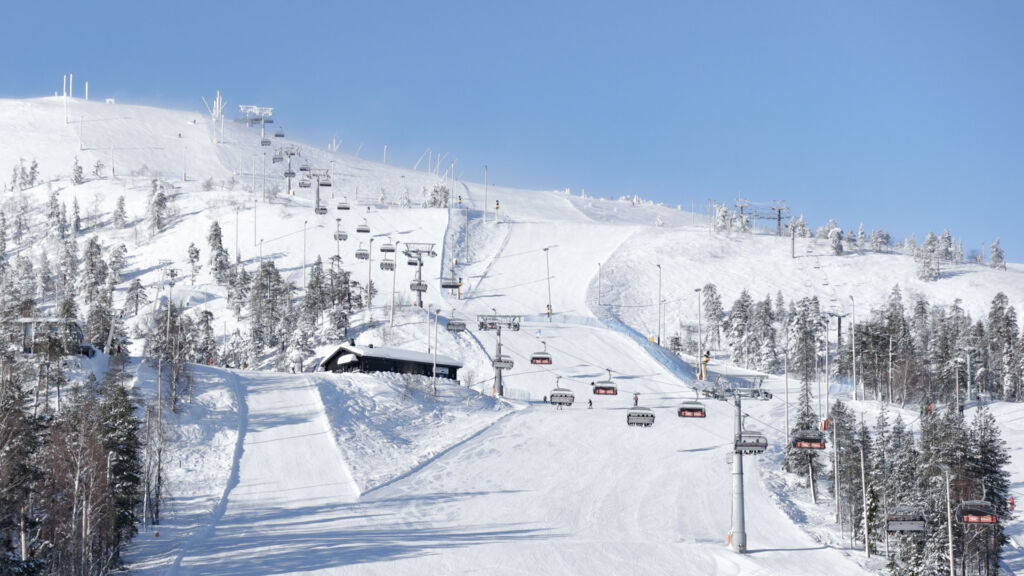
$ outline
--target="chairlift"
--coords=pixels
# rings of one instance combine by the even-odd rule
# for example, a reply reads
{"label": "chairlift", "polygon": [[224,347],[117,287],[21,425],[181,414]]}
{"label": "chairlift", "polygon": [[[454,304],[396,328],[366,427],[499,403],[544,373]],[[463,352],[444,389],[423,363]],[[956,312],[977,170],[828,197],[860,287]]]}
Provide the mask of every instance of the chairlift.
{"label": "chairlift", "polygon": [[311,187],[311,183],[308,179],[303,179],[299,181],[299,187],[302,188],[309,188]]}
{"label": "chairlift", "polygon": [[655,414],[651,409],[642,407],[635,407],[628,410],[627,415],[627,425],[632,426],[637,426],[648,427],[653,426],[655,419]]}
{"label": "chairlift", "polygon": [[381,245],[379,249],[381,253],[395,253],[396,249],[395,245],[391,242],[389,237],[389,241]]}
{"label": "chairlift", "polygon": [[281,153],[277,153],[273,155],[272,159],[272,163],[278,163],[283,162],[283,156]]}
{"label": "chairlift", "polygon": [[919,506],[896,506],[894,510],[888,514],[886,528],[887,532],[921,532],[925,531],[926,527],[924,512],[923,508]]}
{"label": "chairlift", "polygon": [[761,454],[767,449],[767,439],[762,433],[755,431],[749,431],[743,430],[734,439],[734,451],[744,455],[754,455]]}
{"label": "chairlift", "polygon": [[285,170],[284,174],[285,178],[294,178],[296,175],[295,171],[289,168]]}
{"label": "chairlift", "polygon": [[272,141],[268,138],[264,137],[262,138],[261,139],[261,146],[270,146]]}
{"label": "chairlift", "polygon": [[549,401],[551,404],[563,406],[571,406],[575,399],[573,392],[569,389],[556,387],[549,395]]}
{"label": "chairlift", "polygon": [[348,237],[347,232],[340,230],[339,230],[334,233],[334,239],[337,241],[346,241]]}
{"label": "chairlift", "polygon": [[323,215],[327,214],[327,210],[326,206],[320,205],[319,205],[315,207],[315,213],[319,215]]}
{"label": "chairlift", "polygon": [[958,518],[962,524],[984,524],[989,525],[998,523],[998,518],[992,504],[985,500],[970,500],[968,501],[962,501],[958,509]]}
{"label": "chairlift", "polygon": [[608,372],[608,379],[604,381],[600,381],[592,384],[592,393],[595,395],[617,395],[617,387],[611,379],[611,369],[606,369]]}
{"label": "chairlift", "polygon": [[418,266],[420,262],[418,258],[414,257],[409,257],[407,261],[408,265],[411,266]]}
{"label": "chairlift", "polygon": [[545,350],[536,352],[531,355],[531,364],[538,365],[552,365],[552,359],[551,355],[547,352],[546,347],[546,342],[542,342]]}
{"label": "chairlift", "polygon": [[274,135],[277,138],[284,138],[285,134],[282,128],[278,128]]}
{"label": "chairlift", "polygon": [[791,441],[794,448],[820,450],[825,449],[826,445],[825,435],[821,432],[817,430],[812,430],[798,430],[793,435]]}
{"label": "chairlift", "polygon": [[361,243],[360,246],[355,253],[355,258],[359,260],[368,260],[370,256],[369,250],[362,247]]}
{"label": "chairlift", "polygon": [[681,403],[677,411],[677,416],[684,418],[706,418],[706,409],[704,404],[698,401],[692,400],[694,401],[685,401]]}
{"label": "chairlift", "polygon": [[380,261],[380,266],[381,270],[386,271],[393,271],[395,268],[395,264],[393,259],[389,259],[385,258]]}
{"label": "chairlift", "polygon": [[339,202],[337,205],[337,210],[350,210],[350,205],[346,202]]}
{"label": "chairlift", "polygon": [[319,178],[319,186],[322,187],[331,187],[332,183],[329,177],[324,176]]}
{"label": "chairlift", "polygon": [[371,230],[370,229],[369,225],[365,221],[361,224],[357,225],[356,230],[357,233],[369,234]]}
{"label": "chairlift", "polygon": [[427,283],[421,280],[413,280],[410,284],[410,290],[417,292],[426,292],[428,288]]}
{"label": "chairlift", "polygon": [[496,369],[510,370],[514,367],[514,363],[511,357],[506,355],[501,355],[495,357],[492,362],[492,366]]}
{"label": "chairlift", "polygon": [[300,166],[299,171],[302,172],[307,173],[311,171],[311,166],[307,163],[305,163]]}
{"label": "chairlift", "polygon": [[449,319],[446,325],[446,329],[450,332],[456,333],[465,331],[467,326],[464,321],[451,318],[453,319]]}
{"label": "chairlift", "polygon": [[457,289],[461,287],[461,282],[459,279],[452,277],[442,277],[440,281],[441,287],[442,289],[451,290]]}

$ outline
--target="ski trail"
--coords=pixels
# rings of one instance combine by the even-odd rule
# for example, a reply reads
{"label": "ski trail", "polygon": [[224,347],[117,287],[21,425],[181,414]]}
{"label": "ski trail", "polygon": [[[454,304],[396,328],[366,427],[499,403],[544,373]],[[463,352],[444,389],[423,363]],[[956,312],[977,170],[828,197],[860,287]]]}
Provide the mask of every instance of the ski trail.
{"label": "ski trail", "polygon": [[238,428],[230,472],[221,497],[213,509],[208,523],[195,531],[191,536],[186,544],[179,549],[172,566],[171,574],[176,574],[185,556],[198,546],[200,542],[209,538],[214,534],[216,525],[223,517],[227,510],[229,498],[232,491],[239,483],[239,473],[241,460],[243,455],[248,426],[248,409],[246,397],[246,388],[242,386],[236,374],[228,372],[231,382],[231,386],[238,408]]}

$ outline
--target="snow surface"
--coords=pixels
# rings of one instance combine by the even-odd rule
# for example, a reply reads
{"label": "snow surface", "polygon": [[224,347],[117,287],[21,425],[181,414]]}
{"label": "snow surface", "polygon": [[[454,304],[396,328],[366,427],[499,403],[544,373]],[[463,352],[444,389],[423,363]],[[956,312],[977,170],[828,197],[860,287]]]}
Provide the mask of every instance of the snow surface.
{"label": "snow surface", "polygon": [[[659,264],[666,341],[680,323],[696,324],[696,288],[714,281],[727,307],[744,287],[757,299],[781,290],[787,300],[818,294],[826,308],[850,311],[855,296],[858,318],[885,300],[893,284],[943,305],[957,299],[977,319],[1000,290],[1018,310],[1024,305],[1024,266],[1010,263],[1006,272],[968,264],[946,269],[938,283],[916,281],[913,262],[905,256],[858,253],[832,258],[825,243],[799,239],[793,259],[789,240],[763,235],[712,235],[702,214],[646,203],[487,186],[459,181],[455,189],[464,202],[448,210],[399,207],[406,190],[417,206],[423,189],[445,182],[435,175],[325,152],[285,138],[273,143],[301,146],[301,162],[335,171],[335,186],[320,191],[330,213],[316,216],[310,189],[283,190],[282,165],[268,162],[265,201],[258,131],[229,121],[223,143],[213,144],[215,130],[205,114],[72,100],[67,124],[62,98],[0,101],[0,129],[19,136],[0,142],[0,168],[36,158],[46,183],[4,199],[8,220],[21,198],[38,205],[50,188],[82,205],[87,235],[97,234],[105,246],[125,242],[130,261],[115,301],[120,307],[128,281],[138,278],[156,295],[165,258],[180,271],[172,299],[214,313],[220,339],[246,324],[234,315],[206,267],[192,281],[186,259],[187,244],[194,241],[207,261],[206,233],[214,220],[221,224],[226,248],[251,270],[261,258],[273,258],[286,278],[301,285],[305,265],[337,253],[361,284],[371,275],[378,290],[371,313],[356,313],[349,336],[377,345],[442,353],[463,362],[459,386],[443,381],[435,398],[428,379],[388,375],[293,374],[195,367],[196,395],[188,409],[165,415],[171,439],[167,451],[168,497],[160,526],[144,528],[124,555],[133,574],[360,574],[521,573],[618,574],[639,569],[654,574],[858,574],[881,570],[882,560],[867,562],[838,539],[827,496],[816,505],[778,468],[784,423],[784,380],[768,379],[775,400],[745,403],[744,409],[771,440],[768,453],[745,459],[749,555],[735,555],[724,546],[729,525],[732,408],[725,403],[708,403],[708,419],[695,422],[674,417],[675,405],[693,397],[692,365],[647,340],[657,333]],[[354,260],[354,250],[370,241],[435,242],[438,256],[424,261],[425,309],[416,308],[408,287],[415,271],[399,258],[395,274],[380,272],[376,250],[370,263]],[[476,331],[475,314],[522,314],[522,330],[501,332],[503,350],[516,364],[505,376],[510,400],[489,399],[497,334]],[[153,177],[173,184],[175,214],[168,231],[151,236],[141,221]],[[1014,457],[1024,445],[1024,427],[1018,406],[995,405]],[[651,429],[627,428],[624,418],[634,392],[658,416]],[[1010,574],[1024,567],[1024,527],[1014,519],[1004,565]],[[441,329],[435,342],[426,307],[466,321],[471,330],[458,336]],[[574,391],[578,403],[561,412],[538,401],[557,385]],[[107,164],[102,176],[72,187],[67,177],[76,154],[88,176],[96,159]],[[132,225],[120,231],[109,227],[117,195],[125,194]],[[450,274],[457,257],[455,275],[464,278],[461,300],[440,291],[437,279]],[[608,368],[621,393],[616,397],[593,397],[588,384],[606,378]],[[134,383],[138,395],[152,398],[154,371],[140,368]],[[144,330],[167,290],[128,322]],[[35,254],[47,247],[36,232],[11,249]],[[550,366],[532,366],[528,358],[545,343],[555,362]],[[1013,461],[1013,489],[1020,490],[1024,458]],[[333,241],[337,217],[350,236],[346,243]],[[870,417],[878,407],[862,401],[852,406]],[[393,327],[390,321],[391,281],[397,287]],[[340,343],[325,341],[316,352],[321,358]],[[837,383],[830,392],[848,401],[848,389]],[[333,209],[340,198],[355,204],[348,212]],[[740,373],[742,368],[717,363],[717,372]],[[372,234],[354,233],[365,217]]]}

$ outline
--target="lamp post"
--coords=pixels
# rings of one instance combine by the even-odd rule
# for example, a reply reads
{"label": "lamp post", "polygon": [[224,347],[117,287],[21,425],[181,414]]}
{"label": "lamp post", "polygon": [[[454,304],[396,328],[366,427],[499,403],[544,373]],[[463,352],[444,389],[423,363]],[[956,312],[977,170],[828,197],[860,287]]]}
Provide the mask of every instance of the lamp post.
{"label": "lamp post", "polygon": [[[394,321],[395,298],[396,288],[397,264],[397,258],[393,258],[395,261],[392,269],[393,273],[393,282],[391,298],[391,303],[389,315],[389,324],[393,329]],[[400,242],[396,240],[395,245],[396,249],[395,254],[396,256],[398,252],[397,247]]]}
{"label": "lamp post", "polygon": [[657,344],[661,346],[661,330],[662,308],[661,292],[662,280],[662,268],[660,264],[656,264],[658,271],[658,316],[657,339]]}
{"label": "lamp post", "polygon": [[855,299],[853,295],[849,295],[852,304],[851,319],[851,334],[852,356],[852,368],[854,391],[854,400],[857,401],[857,393],[856,350],[856,326],[855,303]]}
{"label": "lamp post", "polygon": [[549,254],[549,247],[545,247],[543,250],[545,254],[546,265],[547,279],[548,302],[547,307],[547,315],[550,323],[552,320],[552,309],[551,296],[550,277]]}
{"label": "lamp post", "polygon": [[371,281],[372,273],[372,246],[373,238],[369,238],[369,246],[367,262],[368,262],[368,276],[366,292],[367,296],[368,323],[372,326],[372,296],[371,287],[372,279]]}
{"label": "lamp post", "polygon": [[698,327],[697,350],[695,356],[695,362],[697,365],[697,373],[700,374],[700,369],[699,365],[700,361],[700,350],[702,347],[702,325],[701,316],[702,294],[702,288],[697,288],[693,290],[697,295]]}
{"label": "lamp post", "polygon": [[302,283],[304,290],[306,285],[305,273],[306,269],[306,233],[307,225],[308,221],[304,220],[303,227],[303,252],[302,275]]}

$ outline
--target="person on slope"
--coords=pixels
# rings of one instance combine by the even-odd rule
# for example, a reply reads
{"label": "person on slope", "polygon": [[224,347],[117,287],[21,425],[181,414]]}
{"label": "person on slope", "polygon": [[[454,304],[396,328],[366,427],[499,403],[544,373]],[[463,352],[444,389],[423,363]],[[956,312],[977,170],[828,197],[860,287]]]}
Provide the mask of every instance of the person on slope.
{"label": "person on slope", "polygon": [[633,397],[634,407],[637,407],[638,405],[638,394],[634,393]]}
{"label": "person on slope", "polygon": [[588,409],[592,409],[593,403],[592,404],[592,399],[588,399]]}

